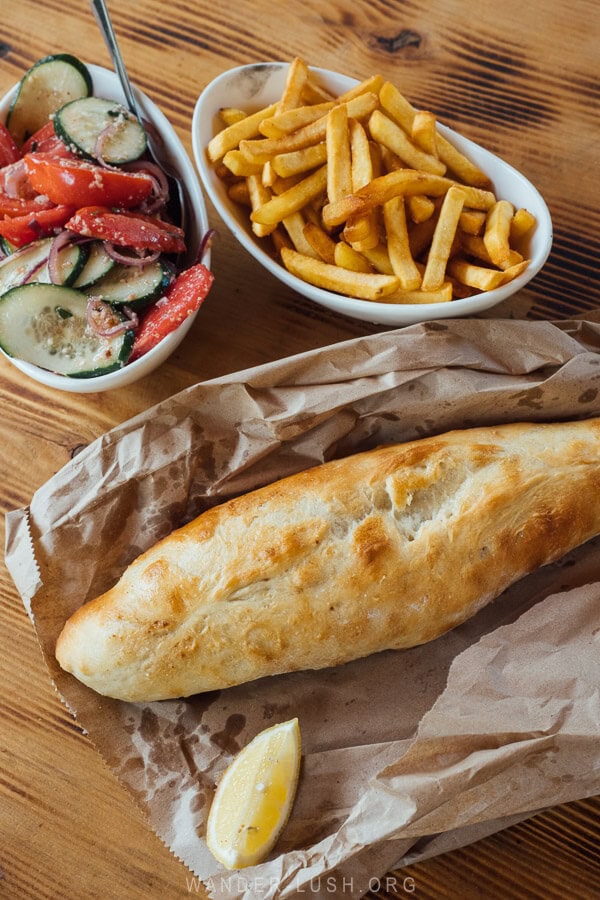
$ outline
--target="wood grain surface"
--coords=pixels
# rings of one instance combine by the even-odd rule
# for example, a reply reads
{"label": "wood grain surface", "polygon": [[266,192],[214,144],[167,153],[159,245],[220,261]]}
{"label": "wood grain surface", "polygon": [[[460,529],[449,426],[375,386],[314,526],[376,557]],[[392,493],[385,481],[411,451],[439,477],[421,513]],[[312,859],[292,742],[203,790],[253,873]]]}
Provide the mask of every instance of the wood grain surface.
{"label": "wood grain surface", "polygon": [[[226,68],[244,63],[304,56],[307,62],[361,77],[381,71],[417,105],[434,111],[442,121],[490,149],[527,174],[546,198],[555,224],[554,246],[547,265],[528,287],[493,315],[563,318],[596,312],[600,306],[597,271],[600,254],[600,150],[598,56],[600,25],[596,3],[588,0],[552,5],[543,0],[467,3],[462,0],[340,0],[336,2],[244,0],[229,4],[175,0],[112,0],[109,5],[132,79],[165,111],[191,155],[190,125],[194,103],[203,86]],[[43,900],[98,898],[181,898],[195,893],[188,870],[164,847],[57,698],[43,665],[32,628],[5,566],[0,571],[0,897]],[[108,429],[193,383],[278,358],[382,329],[322,310],[280,285],[240,250],[210,209],[218,235],[212,256],[216,285],[187,339],[158,373],[130,387],[105,394],[76,395],[48,390],[25,378],[4,358],[0,359],[0,500],[3,512],[27,505],[34,491],[82,448]],[[549,810],[470,846],[386,876],[370,897],[471,898],[590,898],[600,896],[599,800],[593,797]],[[0,23],[0,94],[8,90],[34,61],[52,52],[72,52],[91,64],[111,65],[88,4],[79,0],[4,3]]]}

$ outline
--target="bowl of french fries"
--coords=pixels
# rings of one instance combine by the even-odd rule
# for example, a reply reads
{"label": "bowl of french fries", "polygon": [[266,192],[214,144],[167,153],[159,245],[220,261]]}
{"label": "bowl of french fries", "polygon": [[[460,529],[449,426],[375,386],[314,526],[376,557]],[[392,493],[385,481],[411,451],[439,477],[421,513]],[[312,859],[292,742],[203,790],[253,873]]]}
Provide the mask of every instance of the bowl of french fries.
{"label": "bowl of french fries", "polygon": [[247,251],[287,286],[330,310],[377,324],[400,326],[437,318],[476,315],[519,291],[544,265],[552,244],[552,222],[544,199],[523,174],[487,150],[438,122],[433,112],[415,108],[396,86],[378,74],[362,80],[310,66],[298,57],[290,62],[263,62],[230,69],[216,78],[200,94],[193,115],[192,137],[195,160],[204,187],[221,219]]}

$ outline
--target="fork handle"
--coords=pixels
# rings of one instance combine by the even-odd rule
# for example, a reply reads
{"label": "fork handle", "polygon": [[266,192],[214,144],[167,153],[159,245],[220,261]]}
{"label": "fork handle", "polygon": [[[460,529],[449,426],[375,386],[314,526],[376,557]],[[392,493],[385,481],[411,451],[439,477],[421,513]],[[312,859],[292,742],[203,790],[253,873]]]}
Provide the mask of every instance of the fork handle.
{"label": "fork handle", "polygon": [[92,9],[118,75],[123,89],[127,104],[130,110],[141,121],[140,111],[120,50],[105,0],[91,0]]}

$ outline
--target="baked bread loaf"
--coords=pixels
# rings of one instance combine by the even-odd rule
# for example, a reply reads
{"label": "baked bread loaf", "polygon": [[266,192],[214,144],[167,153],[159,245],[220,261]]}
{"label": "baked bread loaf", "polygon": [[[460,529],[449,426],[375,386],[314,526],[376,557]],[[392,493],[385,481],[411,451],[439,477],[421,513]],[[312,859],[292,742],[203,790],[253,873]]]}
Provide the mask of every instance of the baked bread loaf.
{"label": "baked bread loaf", "polygon": [[553,561],[600,532],[600,419],[558,424],[517,424],[469,429],[366,452],[309,469],[211,509],[168,536],[135,560],[112,589],[81,607],[66,623],[57,643],[56,656],[61,666],[100,694],[131,701],[146,701],[192,695],[294,670],[330,667],[386,649],[407,648],[430,641],[467,619],[516,580],[540,566]]}

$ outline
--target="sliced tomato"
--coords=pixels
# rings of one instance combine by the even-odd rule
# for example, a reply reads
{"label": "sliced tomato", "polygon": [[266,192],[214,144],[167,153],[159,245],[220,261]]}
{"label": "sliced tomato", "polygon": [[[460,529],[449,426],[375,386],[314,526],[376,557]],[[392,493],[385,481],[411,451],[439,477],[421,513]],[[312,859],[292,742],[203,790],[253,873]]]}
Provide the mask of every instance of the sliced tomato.
{"label": "sliced tomato", "polygon": [[0,167],[6,166],[18,160],[21,154],[12,136],[4,124],[0,123]]}
{"label": "sliced tomato", "polygon": [[24,159],[30,184],[39,193],[47,196],[56,203],[84,207],[96,204],[113,207],[133,208],[140,205],[153,192],[153,179],[145,173],[129,172],[97,166],[80,160],[68,158],[55,158],[38,153],[25,155]]}
{"label": "sliced tomato", "polygon": [[143,318],[136,335],[130,361],[141,357],[155,346],[167,335],[173,331],[198,309],[207,295],[214,280],[214,274],[201,263],[199,263],[181,273],[170,286],[165,296],[154,305]]}
{"label": "sliced tomato", "polygon": [[71,217],[74,211],[74,207],[61,205],[55,207],[21,216],[7,217],[0,219],[0,234],[16,247],[20,247],[40,238],[53,234],[60,230]]}
{"label": "sliced tomato", "polygon": [[77,156],[69,150],[65,143],[56,135],[53,122],[49,121],[28,138],[21,148],[21,155],[24,156],[30,153],[42,153],[54,157],[61,157],[77,159]]}
{"label": "sliced tomato", "polygon": [[156,250],[167,253],[179,253],[185,250],[184,231],[178,227],[155,217],[127,211],[115,211],[102,206],[88,206],[78,210],[66,227],[75,233],[108,241],[117,245],[130,247],[140,250]]}
{"label": "sliced tomato", "polygon": [[10,197],[4,193],[0,191],[0,216],[23,216],[29,214],[34,214],[42,210],[53,208],[55,204],[47,198],[39,195],[31,199],[17,198]]}

